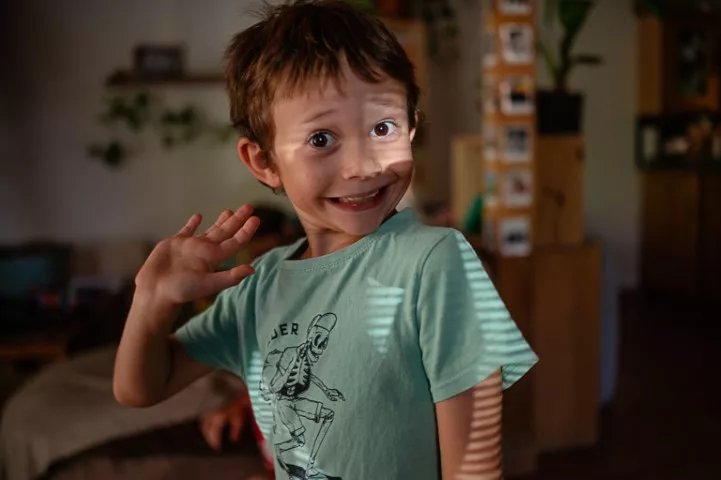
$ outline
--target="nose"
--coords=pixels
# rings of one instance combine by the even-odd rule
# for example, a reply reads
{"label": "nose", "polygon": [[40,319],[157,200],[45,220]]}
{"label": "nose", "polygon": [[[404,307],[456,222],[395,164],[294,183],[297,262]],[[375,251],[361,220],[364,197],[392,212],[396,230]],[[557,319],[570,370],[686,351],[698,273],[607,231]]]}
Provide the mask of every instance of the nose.
{"label": "nose", "polygon": [[383,171],[378,157],[379,153],[374,149],[368,148],[361,143],[354,148],[349,148],[343,155],[343,162],[342,177],[347,180],[354,179],[368,179],[378,176]]}

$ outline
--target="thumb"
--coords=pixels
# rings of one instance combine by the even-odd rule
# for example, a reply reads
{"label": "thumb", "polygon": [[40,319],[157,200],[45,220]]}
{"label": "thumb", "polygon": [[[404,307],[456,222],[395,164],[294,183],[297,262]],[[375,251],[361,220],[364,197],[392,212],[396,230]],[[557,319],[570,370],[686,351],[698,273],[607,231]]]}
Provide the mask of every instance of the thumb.
{"label": "thumb", "polygon": [[207,287],[212,293],[216,293],[233,286],[236,285],[245,278],[255,273],[255,271],[250,265],[241,265],[228,270],[209,274],[206,281]]}

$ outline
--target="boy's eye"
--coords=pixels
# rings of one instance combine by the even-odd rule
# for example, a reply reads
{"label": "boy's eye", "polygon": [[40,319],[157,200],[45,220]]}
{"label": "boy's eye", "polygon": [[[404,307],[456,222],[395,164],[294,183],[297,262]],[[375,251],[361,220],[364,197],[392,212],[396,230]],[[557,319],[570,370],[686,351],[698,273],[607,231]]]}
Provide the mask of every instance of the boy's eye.
{"label": "boy's eye", "polygon": [[328,132],[318,132],[313,134],[309,137],[308,142],[312,147],[322,149],[331,146],[335,142],[335,138]]}
{"label": "boy's eye", "polygon": [[393,121],[389,120],[385,120],[375,125],[371,133],[373,136],[380,137],[385,137],[390,135],[394,133],[397,127]]}

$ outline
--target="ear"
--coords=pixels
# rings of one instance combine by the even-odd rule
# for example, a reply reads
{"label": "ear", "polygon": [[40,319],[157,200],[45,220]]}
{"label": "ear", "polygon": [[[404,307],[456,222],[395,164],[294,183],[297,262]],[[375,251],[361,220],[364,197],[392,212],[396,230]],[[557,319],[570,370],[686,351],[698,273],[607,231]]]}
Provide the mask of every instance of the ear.
{"label": "ear", "polygon": [[241,161],[258,180],[272,188],[281,188],[282,184],[276,168],[274,168],[266,154],[257,143],[252,141],[245,136],[238,141],[237,148],[238,155]]}
{"label": "ear", "polygon": [[416,110],[415,115],[414,113],[415,118],[415,122],[413,123],[417,126],[410,130],[410,136],[409,134],[410,139],[410,143],[412,143],[416,134],[417,130],[420,120],[419,110]]}

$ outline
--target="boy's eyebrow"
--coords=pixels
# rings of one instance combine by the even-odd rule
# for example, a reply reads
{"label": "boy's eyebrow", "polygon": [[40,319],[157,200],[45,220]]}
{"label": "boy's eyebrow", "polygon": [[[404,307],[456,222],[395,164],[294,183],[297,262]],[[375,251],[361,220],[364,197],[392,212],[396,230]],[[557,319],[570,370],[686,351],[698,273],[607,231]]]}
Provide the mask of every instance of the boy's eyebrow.
{"label": "boy's eyebrow", "polygon": [[[368,103],[379,106],[390,107],[400,110],[405,110],[405,105],[397,99],[392,97],[373,97],[368,99]],[[327,108],[312,114],[301,122],[302,125],[312,123],[336,112],[336,108]]]}
{"label": "boy's eyebrow", "polygon": [[370,101],[373,103],[380,106],[386,106],[400,109],[404,110],[405,106],[395,98],[375,98]]}
{"label": "boy's eyebrow", "polygon": [[335,112],[335,108],[329,108],[320,111],[307,118],[302,121],[302,124],[305,124],[312,123],[319,119],[329,115]]}

